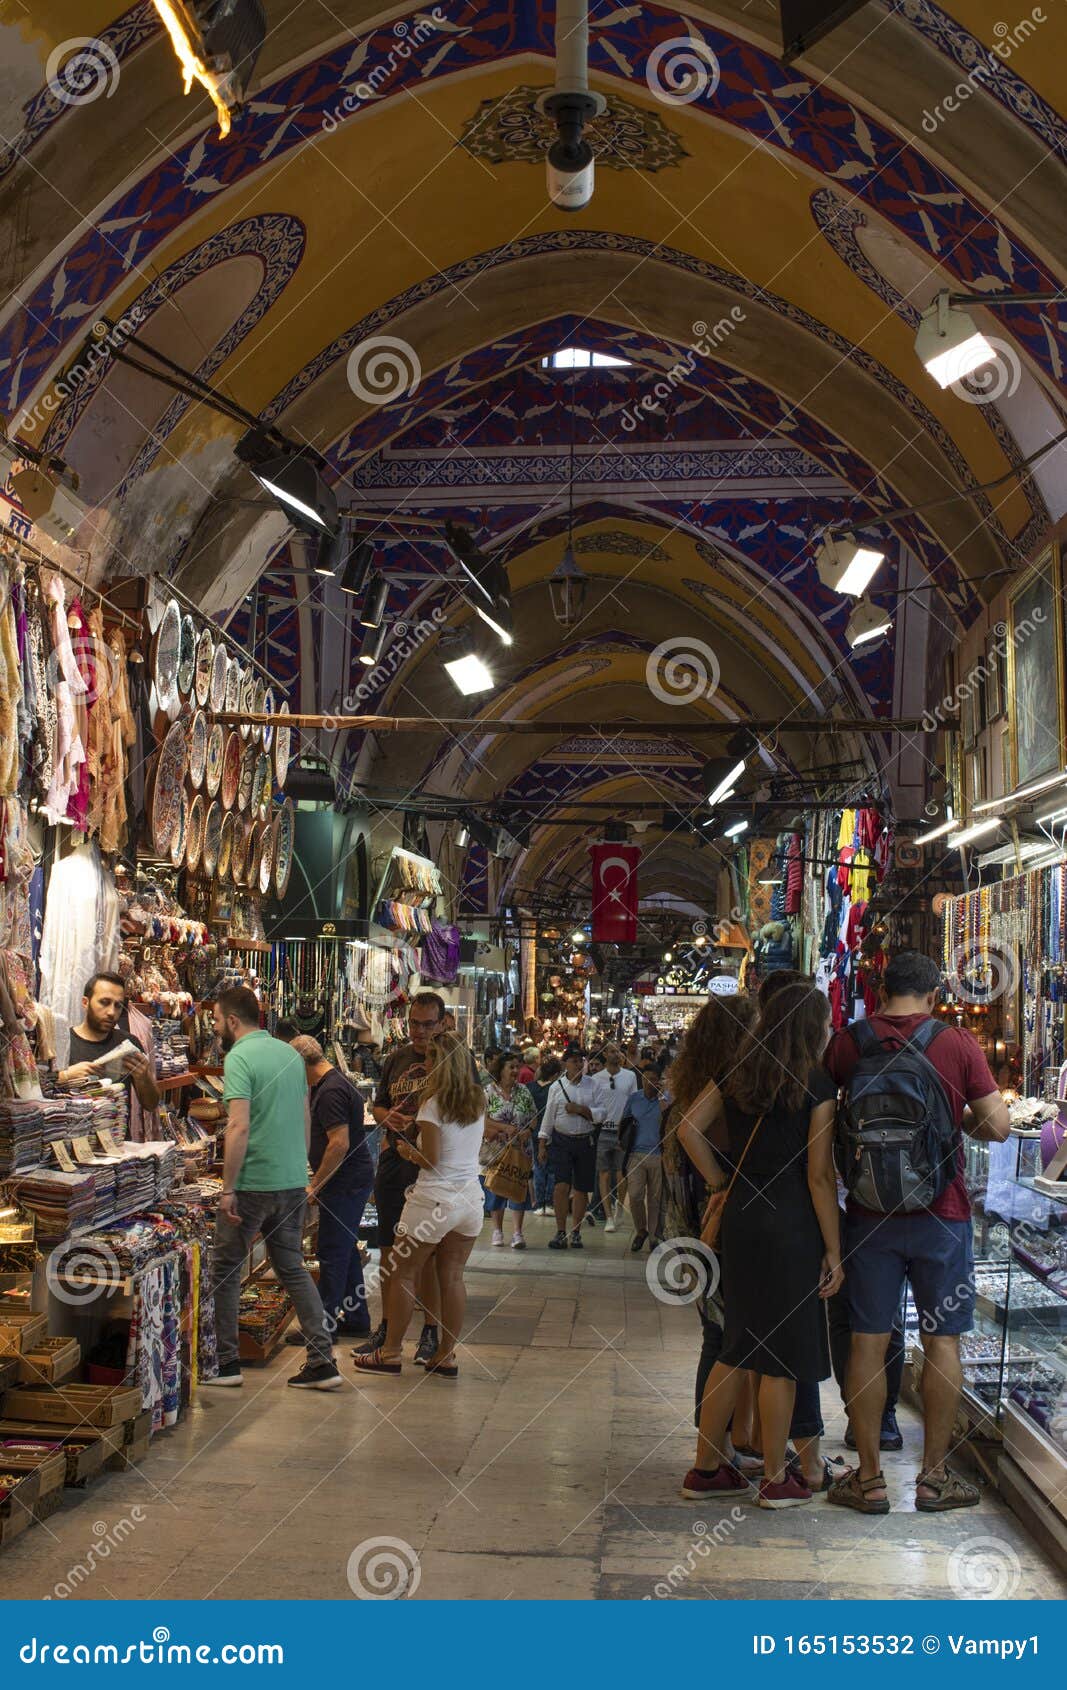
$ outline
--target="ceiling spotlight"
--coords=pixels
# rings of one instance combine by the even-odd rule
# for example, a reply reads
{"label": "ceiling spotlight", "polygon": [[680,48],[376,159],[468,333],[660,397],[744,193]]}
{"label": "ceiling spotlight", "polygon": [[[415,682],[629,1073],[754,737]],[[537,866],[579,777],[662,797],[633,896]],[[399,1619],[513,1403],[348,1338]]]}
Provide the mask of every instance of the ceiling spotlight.
{"label": "ceiling spotlight", "polygon": [[457,849],[463,849],[468,845],[470,837],[470,832],[466,825],[461,823],[456,832],[455,839],[455,844]]}
{"label": "ceiling spotlight", "polygon": [[231,114],[240,110],[266,35],[266,19],[260,0],[226,0],[226,4],[216,4],[211,0],[154,0],[155,9],[167,32],[183,74],[184,92],[188,94],[194,80],[201,84],[216,107],[220,138],[224,139],[231,130]]}
{"label": "ceiling spotlight", "polygon": [[359,615],[359,620],[366,629],[377,629],[382,623],[389,595],[389,583],[387,578],[379,573],[375,573],[368,582]]}
{"label": "ceiling spotlight", "polygon": [[985,365],[996,360],[996,350],[978,329],[969,313],[953,304],[949,290],[942,290],[922,315],[915,343],[916,353],[928,372],[943,390]]}
{"label": "ceiling spotlight", "polygon": [[581,931],[577,931],[572,934],[571,939],[572,944],[576,946],[583,945],[587,936]]}
{"label": "ceiling spotlight", "polygon": [[879,639],[894,625],[891,613],[875,605],[868,598],[863,598],[856,605],[846,626],[846,639],[851,648],[855,649]]}
{"label": "ceiling spotlight", "polygon": [[279,452],[264,432],[256,428],[243,436],[235,448],[235,456],[249,467],[250,471],[291,520],[318,533],[335,534],[339,521],[336,497],[324,479],[322,459],[311,448],[290,446]]}
{"label": "ceiling spotlight", "polygon": [[663,955],[663,962],[668,964],[672,962],[673,958],[673,952],[668,950]]}
{"label": "ceiling spotlight", "polygon": [[746,820],[740,820],[732,824],[724,830],[724,837],[729,838],[735,838],[739,836],[748,829],[750,823]]}
{"label": "ceiling spotlight", "polygon": [[955,849],[967,844],[979,837],[998,828],[1002,825],[1002,817],[994,816],[974,824],[951,836],[947,842],[950,849]]}
{"label": "ceiling spotlight", "polygon": [[467,529],[451,523],[445,523],[445,542],[466,577],[464,598],[504,644],[512,645],[510,591],[507,574],[502,562],[481,552]]}
{"label": "ceiling spotlight", "polygon": [[857,597],[862,595],[885,558],[884,552],[872,547],[861,545],[853,534],[825,535],[816,553],[816,565],[820,580],[829,589],[844,594]]}
{"label": "ceiling spotlight", "polygon": [[708,805],[714,807],[732,794],[746,769],[746,761],[744,757],[735,762],[730,756],[711,759],[703,770],[703,779],[708,787]]}
{"label": "ceiling spotlight", "polygon": [[313,554],[313,569],[315,573],[326,578],[334,578],[346,561],[351,542],[342,520],[336,534],[322,533]]}
{"label": "ceiling spotlight", "polygon": [[444,667],[458,689],[463,695],[468,696],[491,690],[495,684],[493,676],[480,656],[474,652],[467,652],[444,660]]}
{"label": "ceiling spotlight", "polygon": [[350,546],[339,573],[337,582],[339,589],[353,596],[362,595],[372,572],[375,553],[374,548],[369,540],[362,540]]}
{"label": "ceiling spotlight", "polygon": [[374,667],[379,662],[389,635],[389,625],[383,621],[376,627],[366,626],[357,659],[367,667]]}

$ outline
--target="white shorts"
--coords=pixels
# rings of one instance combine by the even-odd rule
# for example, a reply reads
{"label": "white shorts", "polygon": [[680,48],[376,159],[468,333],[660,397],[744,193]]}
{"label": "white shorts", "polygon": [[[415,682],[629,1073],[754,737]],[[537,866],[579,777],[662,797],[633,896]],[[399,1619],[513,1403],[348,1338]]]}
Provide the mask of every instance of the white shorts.
{"label": "white shorts", "polygon": [[475,1237],[480,1233],[484,1219],[484,1194],[479,1180],[474,1178],[458,1186],[440,1181],[424,1181],[421,1175],[407,1194],[403,1211],[396,1229],[397,1238],[404,1236],[417,1243],[440,1243],[449,1233],[456,1232],[466,1237]]}

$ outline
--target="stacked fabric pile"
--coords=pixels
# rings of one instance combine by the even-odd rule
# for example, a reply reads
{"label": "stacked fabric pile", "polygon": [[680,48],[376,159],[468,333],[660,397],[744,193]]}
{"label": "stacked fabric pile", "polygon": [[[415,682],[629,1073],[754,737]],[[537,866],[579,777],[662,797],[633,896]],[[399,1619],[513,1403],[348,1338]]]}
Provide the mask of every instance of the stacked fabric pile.
{"label": "stacked fabric pile", "polygon": [[91,1094],[85,1099],[92,1107],[87,1131],[95,1133],[103,1129],[108,1131],[116,1144],[127,1137],[128,1111],[126,1088],[121,1084],[113,1084],[102,1088],[99,1092]]}
{"label": "stacked fabric pile", "polygon": [[88,1100],[62,1093],[54,1097],[44,1099],[41,1106],[43,1114],[43,1141],[46,1146],[60,1139],[69,1140],[74,1137],[83,1135],[91,1128],[92,1108]]}
{"label": "stacked fabric pile", "polygon": [[2,1099],[0,1103],[0,1177],[8,1177],[26,1172],[37,1166],[41,1159],[42,1150],[43,1114],[39,1100]]}
{"label": "stacked fabric pile", "polygon": [[79,1260],[98,1256],[105,1269],[114,1277],[136,1274],[156,1260],[170,1253],[173,1247],[173,1239],[168,1229],[157,1228],[150,1218],[139,1217],[126,1225],[113,1228],[95,1228],[82,1234],[78,1239]]}
{"label": "stacked fabric pile", "polygon": [[94,1169],[80,1168],[70,1173],[60,1170],[37,1168],[20,1183],[17,1192],[19,1204],[34,1216],[38,1243],[52,1245],[63,1239],[74,1229],[92,1225],[94,1220],[96,1175]]}
{"label": "stacked fabric pile", "polygon": [[91,1223],[94,1227],[112,1224],[116,1218],[116,1191],[118,1159],[99,1157],[94,1160],[92,1168],[94,1179],[94,1201]]}
{"label": "stacked fabric pile", "polygon": [[181,1020],[164,1018],[153,1022],[153,1031],[157,1077],[164,1078],[187,1072],[189,1059],[188,1040],[182,1029]]}

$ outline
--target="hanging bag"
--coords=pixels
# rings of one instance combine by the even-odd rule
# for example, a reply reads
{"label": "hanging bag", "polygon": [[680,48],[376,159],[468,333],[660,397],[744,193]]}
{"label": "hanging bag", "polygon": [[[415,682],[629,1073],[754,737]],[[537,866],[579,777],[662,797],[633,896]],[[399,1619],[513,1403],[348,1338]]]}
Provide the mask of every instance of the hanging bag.
{"label": "hanging bag", "polygon": [[722,1189],[711,1194],[704,1210],[700,1236],[701,1243],[713,1250],[718,1250],[721,1225],[725,1207],[764,1116],[760,1115],[754,1124],[741,1156],[727,1185]]}
{"label": "hanging bag", "polygon": [[483,1177],[486,1189],[494,1195],[515,1202],[526,1201],[532,1170],[532,1164],[530,1158],[516,1140],[507,1140],[497,1152],[492,1162],[485,1168]]}

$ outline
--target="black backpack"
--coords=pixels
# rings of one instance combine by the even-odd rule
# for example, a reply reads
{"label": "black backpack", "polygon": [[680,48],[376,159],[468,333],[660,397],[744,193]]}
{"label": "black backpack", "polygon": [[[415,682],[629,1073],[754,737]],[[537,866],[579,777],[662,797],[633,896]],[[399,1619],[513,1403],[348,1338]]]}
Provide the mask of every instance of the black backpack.
{"label": "black backpack", "polygon": [[946,1029],[943,1023],[929,1017],[901,1046],[884,1043],[866,1020],[848,1027],[860,1057],[848,1084],[838,1116],[838,1140],[842,1175],[850,1195],[863,1208],[882,1213],[908,1212],[929,1208],[955,1175],[957,1163],[957,1134],[950,1103],[942,1082],[926,1056],[931,1044]]}

